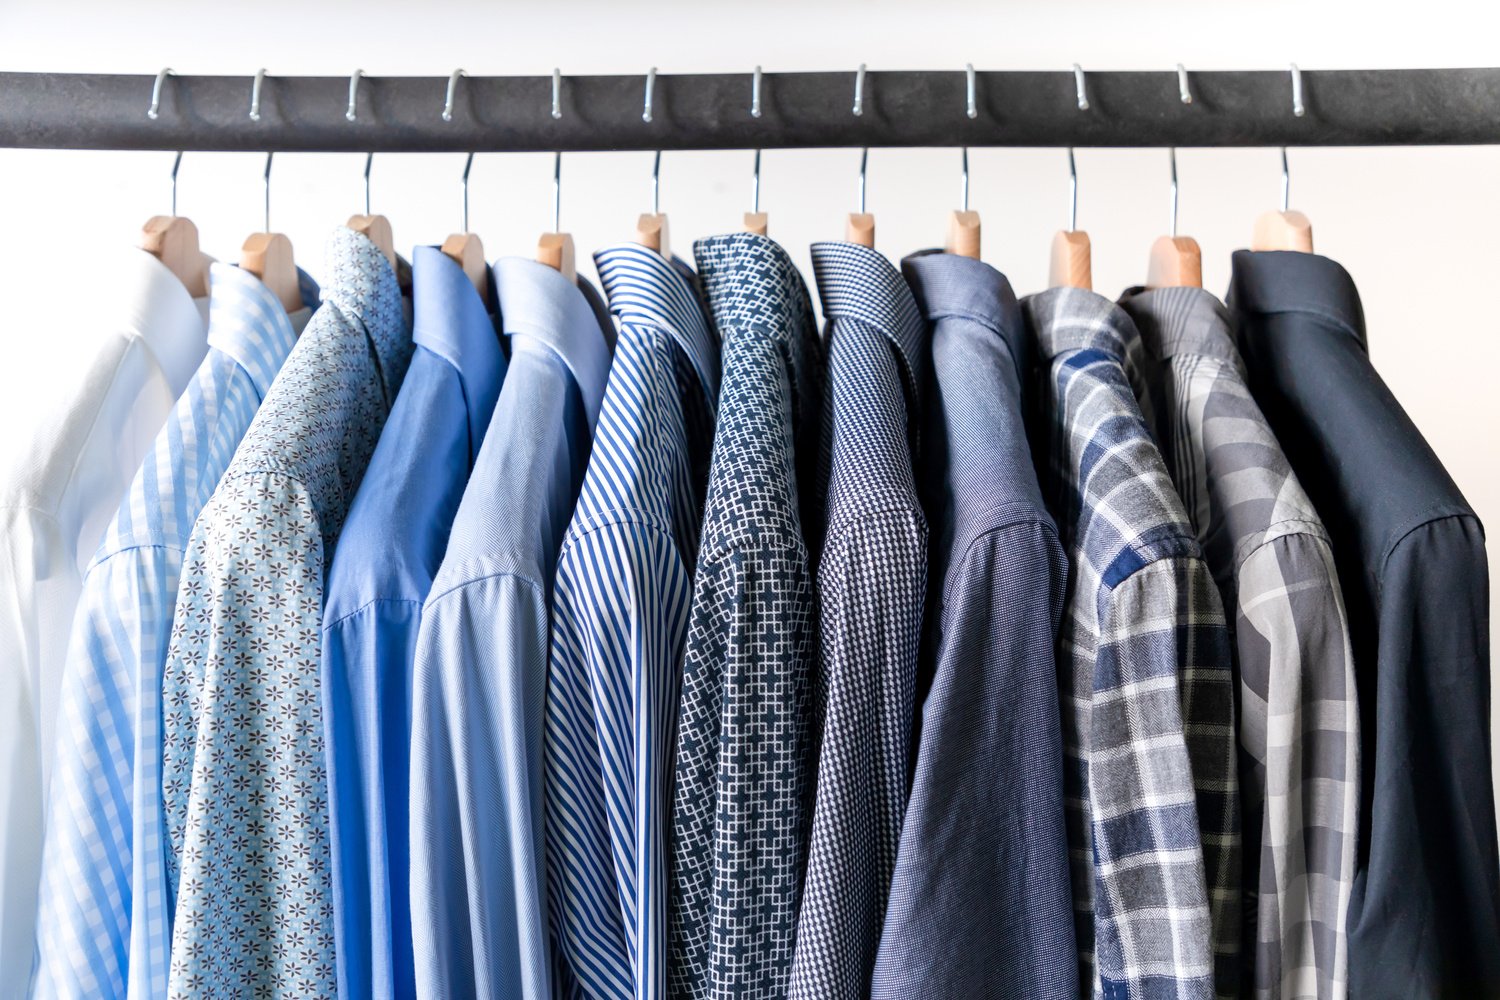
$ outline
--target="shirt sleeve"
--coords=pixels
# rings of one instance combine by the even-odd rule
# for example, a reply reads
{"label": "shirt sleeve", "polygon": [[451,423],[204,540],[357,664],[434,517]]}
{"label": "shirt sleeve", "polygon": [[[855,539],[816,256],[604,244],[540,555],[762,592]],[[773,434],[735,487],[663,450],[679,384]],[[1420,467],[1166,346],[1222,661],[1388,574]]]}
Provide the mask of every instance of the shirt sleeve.
{"label": "shirt sleeve", "polygon": [[1236,757],[1229,644],[1220,597],[1199,557],[1157,559],[1132,574],[1108,593],[1095,667],[1093,701],[1089,725],[1089,790],[1095,877],[1095,941],[1098,972],[1106,986],[1133,991],[1155,976],[1188,984],[1193,996],[1237,996],[1238,908],[1238,819]]}
{"label": "shirt sleeve", "polygon": [[784,987],[790,973],[802,886],[811,795],[810,721],[813,652],[812,595],[806,553],[800,544],[718,552],[698,570],[679,716],[674,811],[675,853],[672,877],[672,995],[746,995]]}
{"label": "shirt sleeve", "polygon": [[1254,922],[1244,939],[1255,944],[1254,985],[1264,995],[1292,994],[1316,982],[1318,995],[1333,995],[1347,984],[1346,918],[1354,879],[1360,787],[1358,709],[1348,624],[1332,552],[1324,537],[1298,532],[1276,536],[1249,553],[1237,571],[1235,640],[1241,693],[1240,742],[1247,754],[1244,827],[1245,871],[1259,875],[1247,881],[1245,915]]}
{"label": "shirt sleeve", "polygon": [[423,996],[551,997],[542,861],[542,723],[548,627],[544,588],[537,580],[510,572],[483,573],[432,598],[424,609],[416,648],[412,745],[411,898],[417,990]]}
{"label": "shirt sleeve", "polygon": [[323,572],[322,541],[310,497],[297,481],[274,473],[256,473],[223,482],[194,528],[186,555],[164,678],[164,796],[170,841],[169,876],[176,898],[169,997],[191,997],[213,987],[289,981],[311,991],[334,976],[326,775],[318,686]]}
{"label": "shirt sleeve", "polygon": [[553,915],[564,959],[574,976],[598,997],[666,996],[667,967],[667,843],[671,819],[671,763],[675,746],[680,675],[693,584],[672,537],[652,525],[613,521],[570,536],[558,566],[547,711],[548,872],[558,905]]}

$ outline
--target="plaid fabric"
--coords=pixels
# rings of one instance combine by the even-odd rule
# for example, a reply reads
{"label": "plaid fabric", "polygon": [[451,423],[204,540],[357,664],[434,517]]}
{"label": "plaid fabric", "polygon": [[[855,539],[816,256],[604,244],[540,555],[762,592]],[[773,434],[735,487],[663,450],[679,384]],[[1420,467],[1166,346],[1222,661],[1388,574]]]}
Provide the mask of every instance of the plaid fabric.
{"label": "plaid fabric", "polygon": [[1240,884],[1238,802],[1230,646],[1221,601],[1129,383],[1139,375],[1140,343],[1127,315],[1093,292],[1063,288],[1030,297],[1023,304],[1027,321],[1049,366],[1036,428],[1054,512],[1074,564],[1059,646],[1067,803],[1081,981],[1093,981],[1093,994],[1112,998],[1237,996]]}
{"label": "plaid fabric", "polygon": [[1120,304],[1135,321],[1149,357],[1150,391],[1158,402],[1156,435],[1228,609],[1233,607],[1241,702],[1239,719],[1245,816],[1245,886],[1259,897],[1246,907],[1245,945],[1254,953],[1253,986],[1256,997],[1341,998],[1347,994],[1346,920],[1354,876],[1359,802],[1358,718],[1353,664],[1346,616],[1328,535],[1259,408],[1249,394],[1227,312],[1210,293],[1193,287],[1127,293]]}

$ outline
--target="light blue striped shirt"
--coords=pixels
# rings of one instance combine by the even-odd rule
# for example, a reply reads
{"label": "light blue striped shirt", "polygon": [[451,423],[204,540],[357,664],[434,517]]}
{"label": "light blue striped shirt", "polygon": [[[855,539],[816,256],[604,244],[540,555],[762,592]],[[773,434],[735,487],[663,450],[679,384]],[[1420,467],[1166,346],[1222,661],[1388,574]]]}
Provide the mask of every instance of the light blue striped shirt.
{"label": "light blue striped shirt", "polygon": [[568,973],[596,1000],[666,999],[667,899],[666,841],[670,832],[670,794],[680,676],[718,386],[719,352],[688,270],[639,245],[628,244],[597,252],[595,262],[621,330],[589,468],[558,565],[547,698],[547,869],[554,928]]}
{"label": "light blue striped shirt", "polygon": [[[166,994],[170,936],[161,793],[161,684],[184,550],[195,520],[218,483],[267,390],[312,311],[307,307],[288,317],[275,295],[251,273],[217,262],[210,269],[211,296],[207,354],[155,442],[87,572],[68,653],[38,913],[35,997],[158,998]],[[319,290],[306,274],[299,274],[304,302],[316,306]]]}
{"label": "light blue striped shirt", "polygon": [[415,656],[411,779],[412,917],[417,990],[421,997],[550,1000],[553,994],[543,874],[542,730],[547,663],[549,589],[559,548],[582,481],[609,367],[608,320],[594,291],[535,261],[506,257],[493,266],[503,326],[510,345],[509,368],[450,534],[447,549],[423,610]]}

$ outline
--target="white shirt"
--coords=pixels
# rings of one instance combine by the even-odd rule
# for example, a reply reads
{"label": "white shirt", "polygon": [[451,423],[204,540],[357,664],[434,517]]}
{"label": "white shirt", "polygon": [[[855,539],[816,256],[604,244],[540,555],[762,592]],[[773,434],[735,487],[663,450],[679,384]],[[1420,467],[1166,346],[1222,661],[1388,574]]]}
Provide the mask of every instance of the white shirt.
{"label": "white shirt", "polygon": [[89,289],[107,322],[105,335],[87,338],[87,352],[73,378],[31,426],[12,439],[12,452],[0,462],[0,983],[26,982],[30,975],[45,801],[63,662],[82,575],[157,432],[206,353],[207,298],[195,301],[174,274],[152,254],[133,248],[118,263],[101,266],[102,283]]}

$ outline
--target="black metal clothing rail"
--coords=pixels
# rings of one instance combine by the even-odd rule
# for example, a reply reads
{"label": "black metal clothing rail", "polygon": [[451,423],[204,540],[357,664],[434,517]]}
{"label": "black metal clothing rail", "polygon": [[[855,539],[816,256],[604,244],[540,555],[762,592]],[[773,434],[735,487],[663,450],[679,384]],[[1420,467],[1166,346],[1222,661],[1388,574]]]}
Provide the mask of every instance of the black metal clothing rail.
{"label": "black metal clothing rail", "polygon": [[1175,70],[1086,73],[1087,109],[1080,108],[1074,72],[977,71],[971,118],[966,71],[869,71],[864,77],[860,115],[854,114],[855,72],[767,73],[760,78],[760,116],[751,115],[752,73],[655,76],[650,121],[643,117],[646,76],[562,76],[553,116],[553,77],[463,77],[455,84],[451,120],[443,119],[449,77],[361,77],[354,116],[349,118],[350,77],[264,77],[256,121],[250,117],[251,77],[171,75],[162,81],[158,114],[148,118],[155,75],[0,73],[0,146],[31,148],[240,151],[460,152],[961,146],[1094,147],[1237,146],[1348,146],[1500,143],[1500,68],[1302,71],[1302,116],[1294,115],[1292,71],[1188,71],[1191,102],[1185,104]]}

